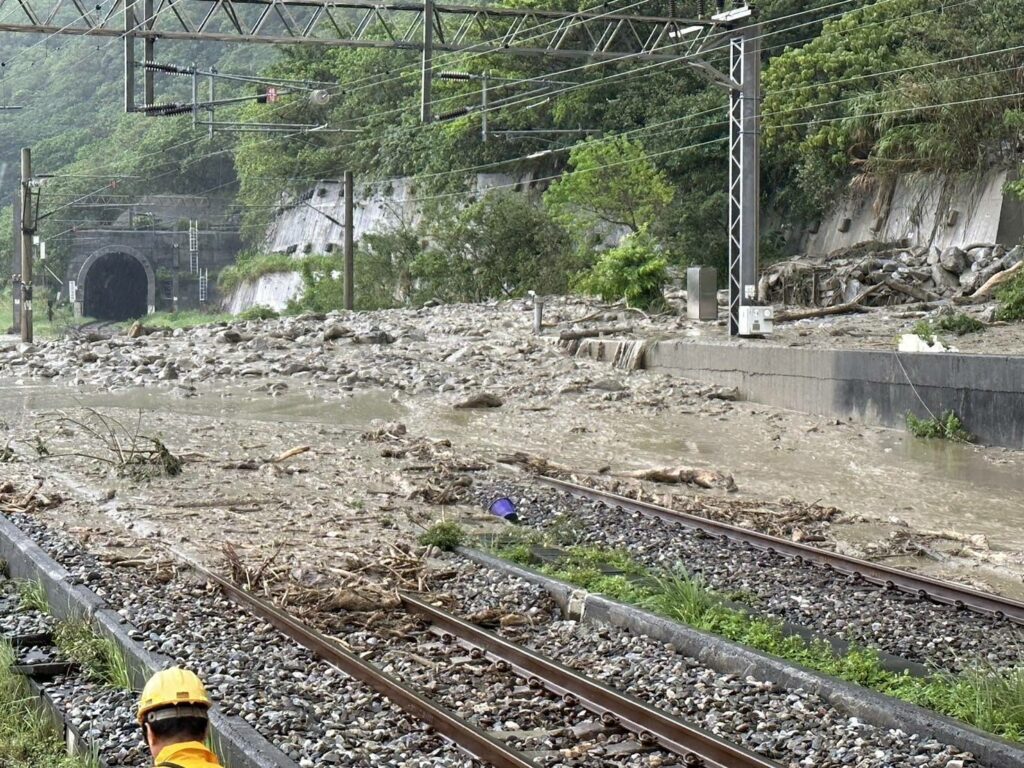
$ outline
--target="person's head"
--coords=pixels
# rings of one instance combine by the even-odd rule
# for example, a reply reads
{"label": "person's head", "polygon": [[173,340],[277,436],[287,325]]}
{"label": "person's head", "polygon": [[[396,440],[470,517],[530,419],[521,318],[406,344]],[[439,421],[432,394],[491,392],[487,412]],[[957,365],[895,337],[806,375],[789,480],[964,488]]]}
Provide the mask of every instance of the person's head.
{"label": "person's head", "polygon": [[154,674],[145,686],[139,703],[138,720],[143,729],[147,744],[154,758],[167,746],[188,741],[204,741],[207,735],[210,700],[202,683],[194,673],[176,667]]}

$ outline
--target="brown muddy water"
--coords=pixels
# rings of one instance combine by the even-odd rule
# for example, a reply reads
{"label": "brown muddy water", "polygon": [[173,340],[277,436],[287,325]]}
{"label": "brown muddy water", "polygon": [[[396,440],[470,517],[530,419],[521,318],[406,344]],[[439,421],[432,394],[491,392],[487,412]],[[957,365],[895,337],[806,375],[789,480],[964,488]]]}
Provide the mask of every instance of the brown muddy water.
{"label": "brown muddy water", "polygon": [[920,531],[952,531],[969,536],[983,534],[994,555],[984,576],[1000,590],[1024,597],[1024,452],[915,439],[903,433],[741,403],[724,415],[683,408],[650,413],[610,405],[599,410],[576,409],[569,397],[547,412],[508,407],[458,412],[436,397],[403,397],[397,402],[388,391],[373,390],[327,400],[294,391],[276,396],[239,387],[202,389],[196,397],[182,398],[161,387],[109,392],[73,390],[57,385],[36,385],[0,387],[0,403],[8,423],[19,423],[33,412],[80,406],[133,409],[252,422],[307,424],[343,430],[362,430],[375,419],[402,420],[414,435],[449,438],[457,448],[487,454],[521,449],[585,470],[608,466],[618,469],[673,465],[706,466],[733,474],[742,497],[773,499],[786,497],[825,504],[869,518],[851,527],[851,541],[884,536],[897,519]]}

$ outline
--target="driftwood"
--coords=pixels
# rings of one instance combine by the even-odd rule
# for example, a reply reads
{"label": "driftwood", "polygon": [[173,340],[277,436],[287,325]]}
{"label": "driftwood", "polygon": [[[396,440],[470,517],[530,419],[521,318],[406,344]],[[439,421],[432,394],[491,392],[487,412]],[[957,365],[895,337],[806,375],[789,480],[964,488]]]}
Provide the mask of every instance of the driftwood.
{"label": "driftwood", "polygon": [[597,337],[603,335],[633,333],[633,326],[607,326],[592,329],[572,330],[565,330],[560,332],[559,336],[559,340],[564,341],[570,341]]}
{"label": "driftwood", "polygon": [[997,288],[1010,280],[1024,268],[1024,261],[1021,261],[1009,268],[993,276],[980,287],[971,297],[975,298],[987,297]]}
{"label": "driftwood", "polygon": [[293,457],[307,452],[311,450],[310,446],[306,445],[307,446],[298,446],[284,452],[269,460],[269,463],[279,463]]}
{"label": "driftwood", "polygon": [[923,302],[929,302],[938,300],[941,297],[918,286],[914,286],[894,278],[888,278],[883,281],[884,285],[892,290],[902,293]]}
{"label": "driftwood", "polygon": [[561,477],[571,477],[575,471],[570,467],[552,462],[543,457],[533,455],[519,451],[509,454],[499,454],[496,459],[499,463],[516,466],[533,473]]}
{"label": "driftwood", "polygon": [[613,473],[619,477],[670,484],[680,484],[695,485],[706,489],[721,488],[732,491],[737,489],[732,476],[715,470],[698,468],[680,467],[666,467]]}
{"label": "driftwood", "polygon": [[876,284],[864,290],[848,303],[821,308],[788,312],[777,312],[774,319],[778,322],[817,318],[833,315],[868,311],[862,304],[864,300],[879,289],[882,284]]}

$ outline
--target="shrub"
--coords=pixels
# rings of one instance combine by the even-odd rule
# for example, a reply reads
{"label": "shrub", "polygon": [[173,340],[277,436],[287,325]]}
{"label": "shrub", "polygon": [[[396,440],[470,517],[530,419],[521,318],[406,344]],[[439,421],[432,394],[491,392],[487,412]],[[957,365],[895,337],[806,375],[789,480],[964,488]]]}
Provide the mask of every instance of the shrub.
{"label": "shrub", "polygon": [[449,521],[442,521],[433,525],[419,537],[419,543],[425,546],[435,546],[444,551],[452,551],[465,541],[465,531],[457,523]]}
{"label": "shrub", "polygon": [[650,308],[663,302],[663,287],[667,279],[667,260],[657,252],[656,244],[646,230],[625,237],[619,245],[603,253],[592,269],[578,277],[574,286],[581,292],[599,296],[606,301],[625,300],[628,306],[640,308]]}
{"label": "shrub", "polygon": [[971,333],[985,330],[986,325],[982,322],[968,314],[962,312],[952,315],[945,315],[941,317],[936,321],[934,326],[937,331],[948,333],[958,336],[962,336]]}
{"label": "shrub", "polygon": [[930,346],[934,344],[936,340],[935,333],[935,329],[931,323],[927,320],[922,319],[915,323],[911,330],[911,332],[921,338],[924,342]]}
{"label": "shrub", "polygon": [[243,282],[255,280],[264,275],[273,273],[292,272],[297,269],[295,260],[286,253],[259,254],[248,252],[240,254],[237,258],[236,263],[221,270],[216,281],[221,292],[228,294]]}
{"label": "shrub", "polygon": [[1016,276],[997,291],[997,299],[999,303],[996,315],[997,320],[1010,321],[1024,320],[1024,270],[1018,272]]}
{"label": "shrub", "polygon": [[244,321],[255,321],[275,319],[279,318],[279,313],[271,308],[263,305],[254,305],[238,314],[238,319]]}
{"label": "shrub", "polygon": [[919,419],[911,413],[907,413],[906,420],[908,431],[916,437],[930,439],[936,438],[949,440],[957,442],[972,442],[972,437],[956,414],[952,411],[946,411],[940,416],[935,416],[925,419]]}

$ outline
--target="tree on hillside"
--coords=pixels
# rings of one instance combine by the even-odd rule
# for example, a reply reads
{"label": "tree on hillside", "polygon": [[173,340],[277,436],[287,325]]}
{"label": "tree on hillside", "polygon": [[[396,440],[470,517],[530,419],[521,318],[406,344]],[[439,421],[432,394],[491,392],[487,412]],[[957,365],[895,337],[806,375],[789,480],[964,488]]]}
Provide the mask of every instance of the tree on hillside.
{"label": "tree on hillside", "polygon": [[648,226],[663,213],[674,197],[674,191],[663,172],[656,167],[641,143],[622,137],[609,139],[593,139],[577,145],[570,154],[568,171],[549,188],[544,197],[545,204],[559,222],[571,231],[580,243],[593,242],[593,234],[624,227],[634,234]]}
{"label": "tree on hillside", "polygon": [[529,290],[545,293],[560,293],[566,290],[572,266],[568,261],[569,239],[566,232],[544,209],[521,194],[507,191],[494,191],[462,210],[452,210],[434,220],[431,229],[432,246],[413,263],[413,276],[418,280],[417,293],[420,299],[439,298],[455,301],[522,296]]}

